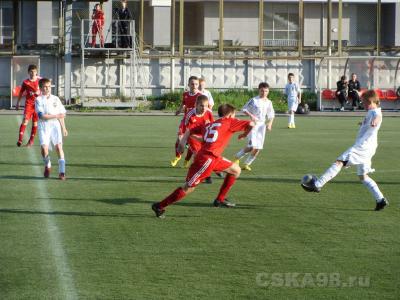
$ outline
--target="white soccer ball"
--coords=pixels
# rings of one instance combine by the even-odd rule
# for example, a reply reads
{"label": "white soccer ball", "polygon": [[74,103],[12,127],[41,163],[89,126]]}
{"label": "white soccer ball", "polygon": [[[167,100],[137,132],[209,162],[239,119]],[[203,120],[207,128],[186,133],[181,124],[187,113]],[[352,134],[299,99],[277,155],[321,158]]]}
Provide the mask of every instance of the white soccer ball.
{"label": "white soccer ball", "polygon": [[301,181],[302,184],[309,184],[313,178],[313,175],[309,174],[305,174],[307,175],[304,175]]}

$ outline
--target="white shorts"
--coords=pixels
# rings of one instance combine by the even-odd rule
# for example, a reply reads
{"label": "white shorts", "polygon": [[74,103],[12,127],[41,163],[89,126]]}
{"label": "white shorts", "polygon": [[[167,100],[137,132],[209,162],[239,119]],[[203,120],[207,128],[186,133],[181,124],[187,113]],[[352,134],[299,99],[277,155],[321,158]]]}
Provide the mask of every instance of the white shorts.
{"label": "white shorts", "polygon": [[371,167],[372,163],[371,159],[375,153],[375,151],[367,151],[355,148],[356,147],[351,147],[343,153],[336,159],[340,161],[346,162],[346,168],[352,166],[357,166],[357,175],[366,175],[366,174],[374,172],[375,170]]}
{"label": "white shorts", "polygon": [[249,147],[253,147],[255,149],[263,149],[264,141],[265,140],[266,126],[263,122],[262,124],[258,125],[255,126],[251,131],[248,136],[248,145]]}
{"label": "white shorts", "polygon": [[298,100],[296,99],[288,99],[288,110],[289,112],[293,111],[296,112],[298,107]]}
{"label": "white shorts", "polygon": [[52,149],[52,145],[54,146],[58,144],[62,144],[62,137],[61,126],[59,122],[57,121],[58,122],[53,122],[39,123],[38,129],[40,145],[45,145],[49,146],[50,149]]}

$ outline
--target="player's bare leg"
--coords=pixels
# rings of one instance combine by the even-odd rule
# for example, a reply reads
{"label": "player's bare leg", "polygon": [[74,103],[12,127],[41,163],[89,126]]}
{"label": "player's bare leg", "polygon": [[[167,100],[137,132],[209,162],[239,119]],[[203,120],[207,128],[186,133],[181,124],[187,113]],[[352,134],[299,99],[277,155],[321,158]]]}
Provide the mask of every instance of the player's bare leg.
{"label": "player's bare leg", "polygon": [[260,151],[260,149],[255,149],[252,148],[249,155],[246,160],[242,168],[242,170],[251,171],[251,167],[250,166],[254,161],[258,155]]}
{"label": "player's bare leg", "polygon": [[238,165],[234,163],[228,168],[222,171],[226,173],[226,175],[224,181],[220,189],[219,193],[213,203],[214,207],[219,207],[230,208],[235,207],[235,204],[230,202],[226,197],[227,194],[241,173],[241,169]]}
{"label": "player's bare leg", "polygon": [[22,144],[24,133],[27,126],[29,122],[29,120],[25,118],[24,119],[20,126],[19,131],[19,135],[17,143],[17,145],[19,148]]}
{"label": "player's bare leg", "polygon": [[65,174],[65,165],[64,152],[62,146],[62,144],[57,144],[55,147],[58,155],[59,161],[58,159],[59,169],[59,178],[60,180],[64,180],[66,179]]}
{"label": "player's bare leg", "polygon": [[49,178],[51,170],[51,161],[50,161],[48,145],[41,145],[41,152],[44,164],[45,164],[44,175],[45,178]]}

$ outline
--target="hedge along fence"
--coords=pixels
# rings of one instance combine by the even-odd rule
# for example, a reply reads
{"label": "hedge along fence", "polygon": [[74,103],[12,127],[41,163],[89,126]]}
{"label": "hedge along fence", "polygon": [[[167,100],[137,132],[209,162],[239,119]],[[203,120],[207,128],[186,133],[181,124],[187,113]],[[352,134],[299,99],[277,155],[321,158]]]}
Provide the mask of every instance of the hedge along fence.
{"label": "hedge along fence", "polygon": [[[258,90],[236,89],[231,89],[224,91],[211,90],[210,91],[213,97],[215,104],[215,108],[224,103],[229,103],[233,105],[238,109],[241,109],[248,100],[258,94]],[[152,102],[151,109],[164,110],[177,110],[181,103],[183,90],[176,90],[178,91],[166,93],[160,96],[151,96],[146,99]],[[287,112],[287,105],[286,98],[282,91],[283,90],[275,90],[271,89],[268,97],[273,103],[274,108],[276,112]],[[315,93],[308,90],[302,90],[302,103],[307,103],[311,110],[316,110],[317,96]]]}

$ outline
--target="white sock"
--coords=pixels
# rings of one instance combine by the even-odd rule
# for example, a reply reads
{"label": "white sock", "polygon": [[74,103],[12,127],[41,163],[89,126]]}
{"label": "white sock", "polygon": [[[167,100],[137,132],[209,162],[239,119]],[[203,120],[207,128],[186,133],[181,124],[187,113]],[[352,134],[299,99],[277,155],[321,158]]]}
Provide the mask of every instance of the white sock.
{"label": "white sock", "polygon": [[43,158],[43,161],[45,165],[45,167],[50,168],[51,168],[51,163],[50,158],[51,157],[47,156]]}
{"label": "white sock", "polygon": [[247,155],[248,153],[245,152],[244,149],[241,149],[240,151],[235,154],[237,155],[235,155],[237,159],[240,159]]}
{"label": "white sock", "polygon": [[377,184],[372,178],[368,177],[366,179],[361,182],[368,188],[368,189],[374,197],[376,201],[376,202],[380,202],[384,197],[379,188]]}
{"label": "white sock", "polygon": [[292,117],[291,113],[289,113],[288,122],[290,125],[292,122]]}
{"label": "white sock", "polygon": [[328,168],[322,176],[318,179],[316,183],[315,182],[316,187],[320,188],[322,187],[328,182],[336,176],[340,171],[342,167],[343,166],[340,166],[335,163],[333,163],[330,168]]}
{"label": "white sock", "polygon": [[256,158],[256,156],[255,156],[251,154],[250,154],[246,160],[245,163],[247,165],[251,165]]}
{"label": "white sock", "polygon": [[290,122],[288,123],[294,124],[294,113],[291,113],[290,116]]}
{"label": "white sock", "polygon": [[58,160],[59,168],[59,173],[65,173],[65,159],[60,159]]}

